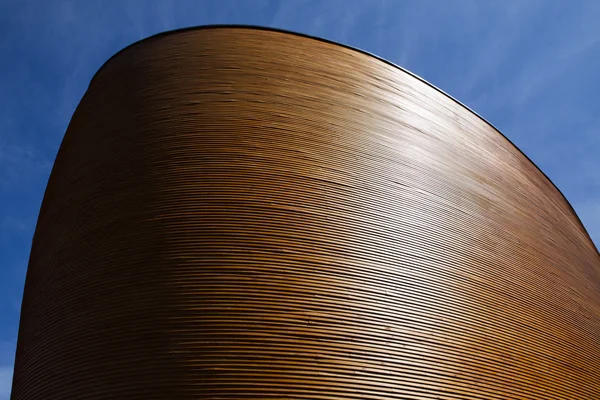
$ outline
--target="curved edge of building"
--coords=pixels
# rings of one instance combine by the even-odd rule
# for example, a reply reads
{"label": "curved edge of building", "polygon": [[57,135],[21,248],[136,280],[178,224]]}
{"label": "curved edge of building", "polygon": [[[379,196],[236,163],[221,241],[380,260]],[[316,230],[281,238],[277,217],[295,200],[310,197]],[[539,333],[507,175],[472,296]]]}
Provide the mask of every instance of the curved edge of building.
{"label": "curved edge of building", "polygon": [[464,108],[483,121],[493,129],[506,140],[532,164],[536,167],[540,173],[549,181],[563,198],[577,219],[583,230],[599,254],[598,248],[592,239],[576,211],[564,194],[560,189],[537,164],[505,135],[488,120],[460,101],[441,89],[420,76],[406,69],[399,65],[365,50],[331,40],[322,38],[308,34],[277,28],[254,25],[234,24],[211,24],[186,27],[160,32],[134,42],[126,46],[112,55],[109,59],[105,61],[92,77],[88,86],[92,84],[97,75],[113,60],[123,53],[138,45],[164,36],[187,31],[215,29],[237,29],[262,30],[276,32],[283,34],[299,36],[314,40],[323,42],[349,49],[373,58],[398,69],[424,83]]}
{"label": "curved edge of building", "polygon": [[448,396],[467,398],[590,399],[600,390],[597,334],[600,330],[600,255],[565,197],[535,165],[491,125],[428,84],[376,58],[325,41],[255,29],[190,30],[136,46],[103,68],[79,104],[63,140],[42,204],[27,274],[13,384],[14,400],[36,398],[223,398],[292,396],[296,398],[414,398]]}

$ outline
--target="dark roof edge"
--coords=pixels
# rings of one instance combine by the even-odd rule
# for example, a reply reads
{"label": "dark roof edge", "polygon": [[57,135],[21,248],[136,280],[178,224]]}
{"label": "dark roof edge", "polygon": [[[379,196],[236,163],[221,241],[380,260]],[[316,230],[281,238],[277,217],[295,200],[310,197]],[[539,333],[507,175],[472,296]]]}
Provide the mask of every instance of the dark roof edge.
{"label": "dark roof edge", "polygon": [[263,26],[236,24],[216,24],[212,25],[204,25],[187,27],[161,32],[147,37],[132,43],[120,50],[112,56],[99,68],[90,81],[90,86],[96,77],[109,62],[130,48],[147,41],[172,34],[190,31],[210,29],[245,29],[271,31],[276,32],[293,35],[343,47],[363,54],[376,59],[397,69],[415,78],[447,97],[467,110],[476,116],[492,128],[506,140],[530,162],[554,187],[563,198],[577,219],[588,238],[598,254],[600,253],[584,225],[571,204],[563,193],[556,185],[528,156],[497,128],[483,117],[461,102],[423,78],[390,61],[364,50],[330,40],[288,30]]}

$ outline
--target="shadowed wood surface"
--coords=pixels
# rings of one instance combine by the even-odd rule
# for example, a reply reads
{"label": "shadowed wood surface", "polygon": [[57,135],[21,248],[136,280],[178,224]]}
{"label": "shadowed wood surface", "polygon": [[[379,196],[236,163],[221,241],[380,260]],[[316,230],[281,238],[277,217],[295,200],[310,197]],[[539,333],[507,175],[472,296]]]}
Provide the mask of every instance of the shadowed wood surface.
{"label": "shadowed wood surface", "polygon": [[96,75],[73,117],[62,144],[47,187],[33,243],[22,308],[12,399],[536,399],[593,399],[600,393],[600,256],[568,203],[547,178],[519,151],[487,123],[445,95],[403,71],[366,54],[334,44],[282,32],[244,28],[215,28],[181,31],[144,40],[115,56]]}

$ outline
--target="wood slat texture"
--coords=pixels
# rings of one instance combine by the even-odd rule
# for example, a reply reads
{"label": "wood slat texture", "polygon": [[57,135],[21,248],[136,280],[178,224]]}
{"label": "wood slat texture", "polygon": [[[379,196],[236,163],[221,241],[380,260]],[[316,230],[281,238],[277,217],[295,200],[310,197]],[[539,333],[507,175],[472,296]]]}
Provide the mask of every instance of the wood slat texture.
{"label": "wood slat texture", "polygon": [[223,27],[180,31],[147,39],[121,52],[101,68],[75,112],[60,149],[45,194],[32,247],[22,309],[12,399],[536,399],[597,399],[600,392],[600,256],[571,207],[550,181],[502,135],[476,115],[441,92],[400,69],[359,51],[298,35],[262,29]]}

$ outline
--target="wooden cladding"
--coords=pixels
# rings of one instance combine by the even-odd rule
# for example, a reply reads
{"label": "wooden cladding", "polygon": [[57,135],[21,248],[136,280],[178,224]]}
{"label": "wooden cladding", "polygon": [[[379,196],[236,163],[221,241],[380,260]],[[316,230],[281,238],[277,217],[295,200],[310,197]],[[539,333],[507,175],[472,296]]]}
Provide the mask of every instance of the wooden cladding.
{"label": "wooden cladding", "polygon": [[72,118],[49,180],[33,242],[22,309],[12,399],[535,399],[594,399],[600,392],[600,256],[572,209],[551,182],[499,132],[457,102],[401,69],[355,50],[298,35],[262,29],[222,27],[181,31],[147,39],[116,55],[98,72]]}

